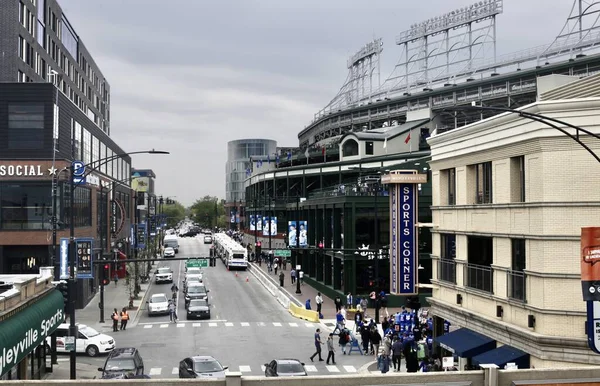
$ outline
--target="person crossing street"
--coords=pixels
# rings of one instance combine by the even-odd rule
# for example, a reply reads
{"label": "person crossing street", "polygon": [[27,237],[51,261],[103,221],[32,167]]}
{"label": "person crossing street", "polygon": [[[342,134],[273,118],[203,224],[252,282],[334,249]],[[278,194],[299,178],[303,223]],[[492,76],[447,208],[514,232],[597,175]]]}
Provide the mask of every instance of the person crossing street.
{"label": "person crossing street", "polygon": [[316,350],[316,351],[310,358],[311,362],[313,362],[315,357],[318,355],[319,359],[319,361],[324,361],[321,354],[321,345],[323,344],[321,340],[320,334],[321,332],[319,328],[315,331],[314,338],[314,342]]}
{"label": "person crossing street", "polygon": [[178,321],[178,317],[176,311],[176,306],[174,302],[173,301],[169,301],[169,306],[168,306],[170,318],[170,321],[173,322],[177,323]]}

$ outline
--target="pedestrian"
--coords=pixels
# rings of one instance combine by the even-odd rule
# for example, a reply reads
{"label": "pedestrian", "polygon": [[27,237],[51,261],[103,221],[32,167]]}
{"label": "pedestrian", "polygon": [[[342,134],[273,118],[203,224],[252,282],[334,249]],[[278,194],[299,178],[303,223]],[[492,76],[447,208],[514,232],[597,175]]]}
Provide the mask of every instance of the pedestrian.
{"label": "pedestrian", "polygon": [[379,296],[381,307],[384,310],[386,317],[389,317],[388,308],[388,300],[385,291],[381,291],[379,295]]}
{"label": "pedestrian", "polygon": [[323,304],[323,300],[322,296],[320,292],[318,292],[315,298],[315,304],[316,302],[317,310],[318,314],[321,314],[322,304]]}
{"label": "pedestrian", "polygon": [[367,315],[368,301],[366,297],[363,297],[360,301],[360,305],[363,313],[363,317],[367,318]]}
{"label": "pedestrian", "polygon": [[126,307],[123,307],[121,313],[121,324],[120,329],[122,330],[126,330],[127,323],[129,319],[129,315],[127,311]]}
{"label": "pedestrian", "polygon": [[315,357],[318,355],[319,359],[319,361],[325,361],[322,359],[321,350],[321,345],[323,344],[321,340],[320,334],[321,332],[319,328],[317,328],[315,333],[314,336],[314,342],[316,350],[316,351],[310,358],[311,362],[313,362]]}
{"label": "pedestrian", "polygon": [[341,347],[344,356],[345,354],[346,356],[346,346],[350,339],[350,336],[348,332],[345,328],[342,328],[338,335],[339,339],[339,342],[338,342]]}
{"label": "pedestrian", "polygon": [[300,282],[300,283],[303,287],[303,284],[304,286],[303,279],[304,274],[302,270],[299,273],[299,277],[298,275]]}
{"label": "pedestrian", "polygon": [[285,275],[282,270],[282,272],[280,272],[279,278],[280,286],[283,287],[284,285],[284,281]]}
{"label": "pedestrian", "polygon": [[169,306],[168,306],[170,318],[170,321],[175,323],[178,321],[178,317],[176,311],[176,307],[173,301],[169,301]]}
{"label": "pedestrian", "polygon": [[354,307],[353,301],[353,297],[351,293],[349,291],[346,297],[346,305],[347,309],[353,309]]}
{"label": "pedestrian", "polygon": [[392,345],[392,361],[394,368],[395,371],[400,371],[401,369],[402,346],[402,341],[398,338],[395,338],[394,342]]}
{"label": "pedestrian", "polygon": [[372,344],[372,350],[371,354],[377,356],[379,351],[379,347],[382,339],[381,336],[378,331],[376,325],[371,328],[370,335],[370,341]]}
{"label": "pedestrian", "polygon": [[118,330],[119,314],[116,307],[115,309],[114,307],[114,311],[111,317],[113,322],[113,332],[117,332]]}
{"label": "pedestrian", "polygon": [[411,373],[418,372],[419,366],[417,355],[417,350],[416,345],[414,341],[412,341],[404,347],[403,353],[406,361],[407,372]]}
{"label": "pedestrian", "polygon": [[277,277],[278,266],[278,263],[276,262],[274,265],[274,273]]}
{"label": "pedestrian", "polygon": [[388,372],[389,370],[389,357],[386,355],[385,350],[383,346],[379,348],[377,360],[378,364],[378,367],[383,375]]}
{"label": "pedestrian", "polygon": [[269,263],[267,263],[268,271],[269,275],[272,271],[272,265],[269,261]]}
{"label": "pedestrian", "polygon": [[286,268],[287,266],[287,259],[282,259],[282,269],[284,270],[288,269]]}
{"label": "pedestrian", "polygon": [[334,334],[337,330],[341,331],[344,327],[345,321],[340,309],[336,314],[336,327],[334,331]]}
{"label": "pedestrian", "polygon": [[333,340],[333,333],[330,333],[327,341],[328,355],[326,362],[327,365],[330,365],[330,359],[333,365],[335,365],[336,364],[335,359],[335,350]]}
{"label": "pedestrian", "polygon": [[340,311],[342,303],[341,299],[339,295],[336,295],[335,300],[334,298],[334,303],[336,308],[336,312]]}
{"label": "pedestrian", "polygon": [[369,351],[370,335],[370,331],[368,325],[362,322],[361,321],[360,328],[361,342],[362,344],[364,353],[367,354]]}
{"label": "pedestrian", "polygon": [[113,279],[116,287],[118,284],[118,278],[119,280],[117,273],[115,273],[113,277]]}
{"label": "pedestrian", "polygon": [[290,272],[291,283],[294,284],[295,284],[296,276],[296,272],[294,268],[292,268]]}
{"label": "pedestrian", "polygon": [[310,299],[307,299],[305,303],[305,309],[308,310],[312,310],[311,306]]}

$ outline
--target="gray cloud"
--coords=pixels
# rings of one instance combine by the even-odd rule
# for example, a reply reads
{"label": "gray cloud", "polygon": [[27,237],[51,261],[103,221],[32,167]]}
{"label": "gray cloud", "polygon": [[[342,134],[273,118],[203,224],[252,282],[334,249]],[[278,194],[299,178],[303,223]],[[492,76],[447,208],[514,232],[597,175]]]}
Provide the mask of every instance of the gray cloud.
{"label": "gray cloud", "polygon": [[[418,2],[384,0],[368,2],[355,0],[306,1],[298,2],[275,0],[229,0],[209,2],[204,0],[110,0],[98,1],[60,0],[63,9],[111,85],[112,99],[112,137],[127,151],[152,148],[172,151],[170,156],[134,156],[134,167],[154,169],[157,175],[157,189],[161,194],[175,196],[186,205],[206,194],[224,197],[224,177],[227,141],[240,138],[264,137],[276,139],[281,147],[297,145],[297,133],[311,121],[314,114],[334,97],[346,77],[346,58],[374,37],[383,37],[382,81],[389,74],[400,55],[400,49],[394,45],[395,37],[413,23],[468,5],[470,1],[448,0],[425,0]],[[568,0],[504,0],[504,14],[498,18],[498,53],[502,54],[551,42],[563,26],[571,6]]]}

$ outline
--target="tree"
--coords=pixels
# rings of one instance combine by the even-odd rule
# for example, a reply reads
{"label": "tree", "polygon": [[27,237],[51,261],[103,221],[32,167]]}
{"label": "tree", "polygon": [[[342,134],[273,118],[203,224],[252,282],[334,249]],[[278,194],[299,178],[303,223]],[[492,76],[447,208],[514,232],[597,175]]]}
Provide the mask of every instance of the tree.
{"label": "tree", "polygon": [[171,228],[175,227],[178,223],[184,219],[186,214],[186,208],[182,207],[184,206],[175,200],[172,204],[163,204],[162,210],[164,215],[166,216],[167,228]]}
{"label": "tree", "polygon": [[226,225],[224,203],[216,197],[207,195],[197,201],[190,207],[192,220],[205,228],[212,228],[216,226],[222,227]]}

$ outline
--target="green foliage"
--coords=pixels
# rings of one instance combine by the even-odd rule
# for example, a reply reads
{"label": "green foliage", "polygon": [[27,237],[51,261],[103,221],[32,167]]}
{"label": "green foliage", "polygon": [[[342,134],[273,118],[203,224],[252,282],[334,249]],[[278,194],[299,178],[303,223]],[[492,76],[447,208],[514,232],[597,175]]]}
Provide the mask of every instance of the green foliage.
{"label": "green foliage", "polygon": [[175,227],[177,223],[184,219],[186,215],[186,209],[179,202],[175,201],[171,204],[163,204],[162,211],[163,209],[163,214],[167,216],[167,228],[171,228]]}
{"label": "green foliage", "polygon": [[220,200],[216,197],[207,195],[196,201],[190,208],[190,216],[193,221],[198,223],[201,227],[208,228],[213,228],[214,226],[225,227],[227,224],[227,216],[225,212],[223,200]]}

